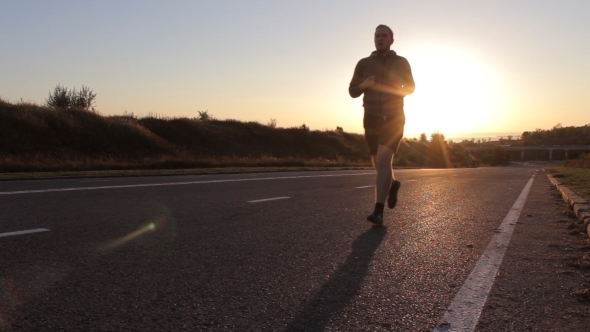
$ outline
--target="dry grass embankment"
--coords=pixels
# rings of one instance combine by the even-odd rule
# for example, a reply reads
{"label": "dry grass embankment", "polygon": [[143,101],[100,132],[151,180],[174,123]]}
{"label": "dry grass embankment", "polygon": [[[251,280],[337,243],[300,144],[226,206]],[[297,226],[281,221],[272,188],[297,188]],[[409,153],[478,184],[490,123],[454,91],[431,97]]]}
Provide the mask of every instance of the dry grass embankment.
{"label": "dry grass embankment", "polygon": [[369,154],[362,135],[346,133],[341,131],[311,131],[306,128],[275,128],[252,122],[201,120],[184,118],[164,119],[151,117],[141,118],[130,116],[103,116],[94,112],[76,109],[59,110],[26,103],[14,104],[0,100],[0,173],[27,172],[53,172],[178,169],[226,167],[343,167],[370,166]]}
{"label": "dry grass embankment", "polygon": [[553,177],[558,178],[561,183],[579,195],[589,200],[590,200],[590,154],[582,154],[579,158],[565,161],[564,167],[547,168],[547,170]]}

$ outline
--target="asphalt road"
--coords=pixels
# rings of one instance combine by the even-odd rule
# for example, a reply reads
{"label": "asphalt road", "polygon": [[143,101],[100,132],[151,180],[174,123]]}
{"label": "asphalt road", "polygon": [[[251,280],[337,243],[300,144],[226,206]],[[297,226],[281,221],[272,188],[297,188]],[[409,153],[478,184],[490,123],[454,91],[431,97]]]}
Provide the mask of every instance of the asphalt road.
{"label": "asphalt road", "polygon": [[[119,330],[288,331],[387,331],[391,330],[430,331],[437,324],[538,166],[516,165],[510,167],[436,170],[399,170],[395,175],[402,183],[397,209],[385,211],[385,227],[373,227],[364,218],[373,211],[374,173],[369,171],[316,172],[18,181],[0,183],[0,330]],[[8,236],[11,232],[40,229],[49,231]]]}

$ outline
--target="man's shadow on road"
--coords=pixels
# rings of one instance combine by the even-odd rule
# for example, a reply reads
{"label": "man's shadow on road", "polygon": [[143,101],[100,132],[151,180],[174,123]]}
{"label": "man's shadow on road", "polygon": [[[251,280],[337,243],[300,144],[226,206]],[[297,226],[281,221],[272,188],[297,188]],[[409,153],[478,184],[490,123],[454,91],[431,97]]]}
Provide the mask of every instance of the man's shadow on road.
{"label": "man's shadow on road", "polygon": [[295,318],[287,327],[285,331],[320,331],[324,329],[331,317],[342,311],[354,297],[360,289],[369,267],[375,252],[382,242],[387,231],[387,227],[373,227],[357,237],[352,246],[352,251],[344,263],[338,269],[326,284],[323,285],[321,290],[315,297]]}

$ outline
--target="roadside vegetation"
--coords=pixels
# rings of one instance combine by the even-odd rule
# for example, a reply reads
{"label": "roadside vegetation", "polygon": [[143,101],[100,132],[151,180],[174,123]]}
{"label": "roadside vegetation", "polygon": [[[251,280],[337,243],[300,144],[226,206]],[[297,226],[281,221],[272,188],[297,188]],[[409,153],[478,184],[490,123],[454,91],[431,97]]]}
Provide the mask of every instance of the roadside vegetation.
{"label": "roadside vegetation", "polygon": [[560,124],[556,124],[552,129],[548,130],[537,129],[534,131],[525,131],[522,135],[522,145],[590,145],[590,124],[582,126],[572,126],[564,127]]}
{"label": "roadside vegetation", "polygon": [[[96,94],[85,85],[79,90],[57,85],[42,105],[23,101],[14,103],[0,99],[0,173],[37,172],[119,171],[126,170],[142,171],[191,169],[283,167],[371,167],[370,156],[363,135],[347,132],[338,125],[335,130],[312,130],[305,124],[288,128],[279,127],[275,118],[265,124],[228,119],[219,120],[207,111],[199,111],[198,116],[191,118],[175,118],[152,114],[142,117],[131,114],[104,116],[94,109]],[[457,143],[446,140],[442,133],[434,132],[429,136],[424,133],[418,137],[403,140],[394,162],[397,167],[426,167],[441,168],[507,164],[509,159],[504,148],[498,143],[524,144],[520,138],[507,137],[500,142],[467,140]],[[467,152],[464,147],[494,146],[493,151]],[[538,130],[525,136],[536,139],[543,133]]]}
{"label": "roadside vegetation", "polygon": [[[279,127],[275,118],[265,124],[228,119],[220,121],[207,111],[199,111],[196,118],[171,118],[151,114],[144,117],[138,117],[133,114],[105,116],[94,110],[96,94],[84,85],[81,90],[66,88],[58,85],[46,100],[46,106],[22,101],[13,103],[0,99],[0,173],[27,172],[61,172],[84,171],[184,169],[206,168],[242,167],[371,167],[370,156],[363,135],[347,132],[338,125],[335,130],[312,130],[306,125],[288,128]],[[418,138],[404,140],[396,157],[395,164],[401,167],[462,167],[474,164],[474,157],[464,151],[461,145],[446,141],[442,133],[432,133],[428,138],[425,133]]]}
{"label": "roadside vegetation", "polygon": [[589,200],[590,200],[590,154],[582,154],[576,159],[567,160],[564,164],[564,167],[560,167],[548,168],[547,170],[553,177],[557,178],[564,185],[579,195]]}
{"label": "roadside vegetation", "polygon": [[277,128],[253,122],[241,122],[234,120],[215,120],[206,112],[202,112],[199,118],[165,118],[154,116],[139,118],[131,114],[115,116],[104,116],[95,111],[77,107],[57,108],[20,102],[15,104],[0,100],[0,172],[82,171],[100,170],[163,169],[226,167],[355,166],[368,166],[367,151],[361,136],[337,131],[311,131],[308,127],[294,128]]}

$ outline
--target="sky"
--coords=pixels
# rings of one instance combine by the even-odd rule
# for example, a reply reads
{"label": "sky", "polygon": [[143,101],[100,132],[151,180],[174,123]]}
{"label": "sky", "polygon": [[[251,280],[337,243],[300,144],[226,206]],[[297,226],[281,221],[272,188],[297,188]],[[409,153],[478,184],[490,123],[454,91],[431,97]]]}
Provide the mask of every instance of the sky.
{"label": "sky", "polygon": [[294,1],[260,0],[214,0],[170,1],[139,0],[64,1],[0,0],[0,98],[13,102],[24,101],[42,104],[56,85],[78,89],[85,85],[96,93],[96,110],[105,115],[132,113],[138,116],[197,117],[200,110],[216,118],[269,123],[273,118],[279,127],[307,126],[314,130],[331,130],[339,126],[347,132],[362,133],[362,98],[350,98],[348,87],[356,63],[374,50],[373,33],[378,24],[390,25],[395,35],[394,50],[409,60],[416,83],[416,93],[405,98],[406,138],[437,131],[448,137],[488,136],[492,133],[518,134],[537,129],[550,129],[559,123],[563,126],[582,126],[590,123],[590,20],[590,0],[446,0],[381,1],[377,0],[302,0]]}

